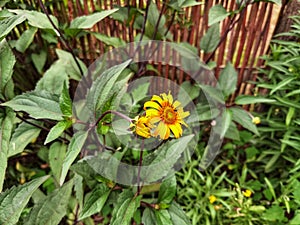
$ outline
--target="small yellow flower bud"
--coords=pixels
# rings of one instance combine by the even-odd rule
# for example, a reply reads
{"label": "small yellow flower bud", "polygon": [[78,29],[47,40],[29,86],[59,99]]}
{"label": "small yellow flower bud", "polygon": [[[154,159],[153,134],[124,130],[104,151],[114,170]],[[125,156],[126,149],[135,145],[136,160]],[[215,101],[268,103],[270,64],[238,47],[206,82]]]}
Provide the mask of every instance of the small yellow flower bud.
{"label": "small yellow flower bud", "polygon": [[243,191],[243,195],[246,197],[251,197],[252,193],[248,188],[247,190]]}
{"label": "small yellow flower bud", "polygon": [[209,196],[209,200],[212,205],[217,199],[214,195],[210,195],[212,196]]}
{"label": "small yellow flower bud", "polygon": [[260,124],[261,121],[259,117],[253,117],[252,122],[252,123],[256,124]]}

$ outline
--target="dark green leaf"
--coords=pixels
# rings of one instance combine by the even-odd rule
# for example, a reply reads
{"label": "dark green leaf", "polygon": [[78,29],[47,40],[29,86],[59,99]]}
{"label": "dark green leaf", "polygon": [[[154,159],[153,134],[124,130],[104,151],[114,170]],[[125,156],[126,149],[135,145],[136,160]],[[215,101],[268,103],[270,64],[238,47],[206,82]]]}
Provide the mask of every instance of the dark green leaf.
{"label": "dark green leaf", "polygon": [[142,196],[133,196],[131,190],[127,190],[120,194],[116,205],[113,211],[113,219],[112,217],[111,225],[121,225],[119,224],[125,225],[129,225],[132,218],[133,218],[134,214],[139,206],[140,206],[140,203]]}
{"label": "dark green leaf", "polygon": [[34,65],[39,73],[42,73],[44,65],[45,65],[47,59],[47,55],[46,51],[42,50],[39,54],[33,53],[31,55],[32,61]]}
{"label": "dark green leaf", "polygon": [[[56,49],[56,54],[57,54],[59,59],[58,62],[57,62],[61,69],[64,68],[66,73],[71,77],[69,78],[79,81],[82,79],[82,75],[78,66],[71,53],[68,52],[60,49]],[[78,58],[76,58],[78,63],[79,63],[80,67],[83,72],[83,75],[86,74],[87,70],[87,68],[83,62]]]}
{"label": "dark green leaf", "polygon": [[[10,142],[10,148],[8,154],[9,157],[13,156],[22,152],[29,143],[33,141],[39,136],[41,129],[25,122],[22,122],[15,130]],[[30,122],[38,125],[38,126],[42,125],[42,122],[31,120],[27,120]]]}
{"label": "dark green leaf", "polygon": [[67,208],[72,191],[73,185],[73,180],[70,181],[60,188],[53,191],[53,192],[36,204],[35,204],[33,208],[30,212],[30,214],[25,224],[26,225],[34,225],[32,224],[39,225],[57,225],[65,215],[67,211]]}
{"label": "dark green leaf", "polygon": [[219,23],[216,23],[210,27],[202,38],[200,42],[200,48],[206,53],[212,52],[216,49],[219,44],[220,40],[220,32]]}
{"label": "dark green leaf", "polygon": [[[4,91],[6,86],[8,82],[11,78],[13,73],[13,68],[16,62],[15,57],[8,44],[5,40],[4,40],[0,42],[0,94],[4,94]],[[0,22],[1,24],[1,20]],[[1,35],[1,31],[0,33]]]}
{"label": "dark green leaf", "polygon": [[210,26],[223,20],[230,15],[230,13],[226,11],[226,9],[221,5],[214,5],[211,9],[210,7],[208,18],[208,26]]}
{"label": "dark green leaf", "polygon": [[[7,162],[9,151],[9,145],[13,127],[15,117],[15,113],[11,110],[8,108],[4,110],[4,115],[0,120],[0,170],[0,192],[2,191],[4,179],[5,179],[5,173],[7,166]],[[0,114],[2,110],[0,108]],[[1,219],[1,214],[0,217]]]}
{"label": "dark green leaf", "polygon": [[34,38],[35,33],[37,32],[37,28],[33,27],[30,27],[28,30],[24,31],[20,37],[17,41],[15,46],[18,51],[24,53],[29,46],[32,42]]}
{"label": "dark green leaf", "polygon": [[235,100],[235,103],[239,105],[253,104],[260,103],[269,103],[276,102],[276,100],[268,98],[261,97],[257,96],[239,95]]}
{"label": "dark green leaf", "polygon": [[64,83],[63,89],[59,100],[61,112],[65,115],[63,116],[71,117],[72,115],[72,101],[70,97],[68,88],[66,83]]}
{"label": "dark green leaf", "polygon": [[63,184],[66,177],[69,169],[71,165],[74,161],[82,149],[83,146],[87,138],[88,134],[88,132],[86,131],[79,131],[73,136],[68,147],[68,151],[67,152],[66,157],[64,160],[61,174],[60,181],[60,185],[62,185]]}
{"label": "dark green leaf", "polygon": [[58,184],[60,178],[63,162],[65,157],[67,147],[68,146],[64,144],[59,142],[56,142],[52,144],[49,149],[49,164],[54,177]]}
{"label": "dark green leaf", "polygon": [[[13,29],[19,24],[23,22],[26,18],[24,15],[13,15],[15,16],[11,16],[3,20],[0,20],[0,41]],[[1,59],[0,63],[2,61]]]}
{"label": "dark green leaf", "polygon": [[221,121],[220,121],[222,124],[222,128],[220,134],[221,138],[223,138],[228,130],[232,121],[232,112],[230,110],[226,110],[222,115]]}
{"label": "dark green leaf", "polygon": [[7,225],[13,225],[17,223],[22,212],[25,207],[30,199],[30,198],[40,185],[46,181],[49,177],[50,176],[45,176],[33,180],[17,187],[13,187],[10,189],[0,194],[0,224]]}
{"label": "dark green leaf", "polygon": [[270,95],[271,95],[277,91],[278,90],[279,90],[290,83],[297,78],[293,77],[289,77],[285,79],[278,83],[274,88],[274,89],[271,90]]}
{"label": "dark green leaf", "polygon": [[78,17],[71,21],[70,28],[71,29],[87,29],[91,28],[97,23],[106,17],[119,10],[118,8],[114,8],[116,9],[107,10],[100,12],[94,13],[87,16],[82,16]]}
{"label": "dark green leaf", "polygon": [[153,211],[154,210],[149,209],[151,208],[146,208],[143,213],[142,219],[142,223],[145,225],[157,225],[156,221],[156,217]]}
{"label": "dark green leaf", "polygon": [[158,210],[154,211],[156,219],[156,225],[173,225],[173,224],[171,220],[169,212],[167,210],[163,209],[164,210]]}
{"label": "dark green leaf", "polygon": [[238,141],[240,140],[240,136],[239,131],[236,126],[236,125],[232,120],[230,124],[230,125],[227,131],[226,132],[224,137],[227,138],[234,140],[238,140]]}
{"label": "dark green leaf", "polygon": [[89,108],[91,108],[94,112],[98,109],[102,108],[107,101],[112,95],[113,93],[110,91],[113,89],[115,85],[117,80],[121,74],[124,69],[130,64],[131,60],[127,60],[127,61],[119,65],[114,66],[110,68],[101,74],[96,80],[93,84],[87,97],[87,101]]}
{"label": "dark green leaf", "polygon": [[191,224],[188,218],[185,213],[177,203],[173,201],[171,205],[168,210],[171,217],[171,219],[173,223],[173,225],[191,225]]}
{"label": "dark green leaf", "polygon": [[[31,25],[31,26],[43,29],[53,29],[53,27],[46,15],[46,14],[36,11],[30,10],[32,11],[26,10],[22,10],[16,9],[18,10],[10,10],[10,12],[12,12],[18,15],[23,16],[28,20],[29,25]],[[51,15],[50,14],[51,19],[56,26],[58,27],[58,22],[57,18]]]}
{"label": "dark green leaf", "polygon": [[45,72],[43,76],[38,82],[35,89],[37,91],[46,91],[50,93],[52,93],[56,95],[60,95],[62,91],[63,87],[63,85],[66,81],[68,79],[68,75],[63,61],[61,60],[57,60],[56,62],[52,64],[50,68]]}
{"label": "dark green leaf", "polygon": [[232,64],[228,62],[226,66],[222,71],[220,75],[219,82],[220,87],[225,97],[227,97],[232,94],[233,94],[236,89],[238,75],[235,69],[232,65]]}
{"label": "dark green leaf", "polygon": [[109,46],[112,46],[116,48],[126,45],[126,43],[123,39],[115,37],[107,36],[103,34],[97,33],[93,33],[95,32],[91,33],[99,40],[105,44]]}
{"label": "dark green leaf", "polygon": [[184,81],[180,86],[179,92],[178,95],[178,101],[181,102],[181,106],[183,107],[187,105],[190,102],[187,100],[192,100],[198,97],[200,93],[200,89],[199,86],[193,85],[188,81]]}
{"label": "dark green leaf", "polygon": [[0,105],[11,107],[9,108],[11,108],[16,111],[23,111],[27,112],[30,116],[36,119],[43,119],[62,120],[62,115],[61,111],[59,107],[59,96],[57,96],[45,91],[31,91],[33,92],[28,92],[17,96],[11,100]]}
{"label": "dark green leaf", "polygon": [[175,196],[176,192],[176,177],[173,175],[163,181],[160,187],[158,198],[158,203],[168,204],[172,201]]}
{"label": "dark green leaf", "polygon": [[101,211],[108,198],[108,197],[111,192],[111,188],[110,190],[106,185],[107,184],[100,184],[99,186],[95,188],[87,198],[85,201],[84,206],[79,216],[79,220],[81,220],[92,215]]}
{"label": "dark green leaf", "polygon": [[232,116],[233,120],[245,128],[254,133],[257,135],[259,135],[259,133],[256,126],[252,122],[252,120],[250,116],[247,111],[244,110],[240,108],[232,107],[228,110],[232,111]]}
{"label": "dark green leaf", "polygon": [[188,151],[188,146],[192,139],[193,139],[194,135],[190,135],[179,138],[172,140],[166,143],[159,148],[151,154],[147,155],[144,160],[145,166],[141,168],[141,178],[147,183],[152,183],[157,181],[163,178],[167,175],[172,172],[173,167],[180,157],[184,151]]}

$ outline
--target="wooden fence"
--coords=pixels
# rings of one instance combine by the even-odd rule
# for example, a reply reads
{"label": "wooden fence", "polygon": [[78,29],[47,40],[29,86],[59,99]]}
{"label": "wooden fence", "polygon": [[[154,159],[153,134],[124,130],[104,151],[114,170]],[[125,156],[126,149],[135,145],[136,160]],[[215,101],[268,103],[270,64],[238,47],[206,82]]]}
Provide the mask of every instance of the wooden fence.
{"label": "wooden fence", "polygon": [[[266,53],[269,46],[269,43],[276,25],[280,7],[269,2],[256,2],[251,4],[234,19],[228,18],[223,21],[220,26],[220,32],[221,42],[216,51],[212,53],[204,54],[200,49],[200,41],[208,28],[208,13],[210,8],[215,5],[219,4],[226,8],[229,12],[237,9],[237,5],[235,0],[206,0],[203,4],[185,8],[184,12],[177,15],[176,20],[172,20],[170,12],[166,12],[167,21],[165,26],[170,28],[170,32],[173,36],[173,41],[178,42],[187,42],[196,47],[201,58],[206,62],[212,60],[216,62],[215,75],[217,78],[221,70],[228,61],[232,62],[239,73],[238,80],[238,89],[236,94],[251,94],[251,85],[246,82],[250,80],[255,81],[257,74],[254,68],[263,66],[263,60],[259,57]],[[65,1],[59,0],[54,1],[45,1],[48,11],[56,16],[61,23],[67,23],[76,17],[89,14],[100,9],[110,9],[119,6],[130,6],[145,9],[147,0],[130,0],[126,1],[116,0],[69,0]],[[128,25],[110,18],[106,18],[91,29],[92,30],[111,37],[119,37],[128,42],[132,42],[137,34],[142,31],[139,29],[135,29],[133,23]],[[79,57],[88,64],[105,52],[108,48],[104,43],[98,40],[93,35],[87,35],[76,40],[73,40],[71,44],[73,49],[79,50]],[[155,1],[159,11],[166,11],[165,1]],[[33,8],[41,10],[38,1],[31,0],[27,1]]]}

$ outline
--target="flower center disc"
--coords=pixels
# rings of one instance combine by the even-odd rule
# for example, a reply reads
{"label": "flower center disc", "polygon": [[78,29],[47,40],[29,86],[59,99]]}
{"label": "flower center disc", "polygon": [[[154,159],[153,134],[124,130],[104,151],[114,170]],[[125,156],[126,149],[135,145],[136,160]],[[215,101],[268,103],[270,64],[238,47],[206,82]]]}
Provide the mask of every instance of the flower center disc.
{"label": "flower center disc", "polygon": [[176,112],[170,107],[166,107],[168,108],[164,109],[163,115],[163,119],[165,123],[169,124],[173,124],[176,120]]}

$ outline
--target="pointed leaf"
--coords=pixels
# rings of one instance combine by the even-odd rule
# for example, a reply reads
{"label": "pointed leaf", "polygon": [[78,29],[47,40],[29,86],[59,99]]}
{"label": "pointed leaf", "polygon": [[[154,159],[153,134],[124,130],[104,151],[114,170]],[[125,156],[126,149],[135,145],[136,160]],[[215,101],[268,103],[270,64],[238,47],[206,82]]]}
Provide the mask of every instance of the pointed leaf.
{"label": "pointed leaf", "polygon": [[54,177],[57,182],[58,183],[60,179],[61,172],[64,158],[66,153],[67,145],[64,144],[59,142],[56,142],[52,144],[49,149],[49,164]]}
{"label": "pointed leaf", "polygon": [[276,85],[274,89],[271,90],[270,95],[271,95],[277,91],[278,90],[279,90],[290,83],[297,78],[295,77],[290,77],[288,78],[287,78],[283,80]]}
{"label": "pointed leaf", "polygon": [[[0,93],[4,94],[5,88],[8,82],[11,78],[13,73],[13,68],[15,64],[16,60],[14,55],[8,44],[5,40],[4,40],[0,42]],[[1,35],[1,31],[0,33]]]}
{"label": "pointed leaf", "polygon": [[260,103],[271,103],[276,102],[276,100],[268,98],[267,98],[256,96],[240,95],[235,98],[235,103],[239,105],[253,104]]}
{"label": "pointed leaf", "polygon": [[259,135],[259,133],[255,124],[252,123],[252,120],[248,113],[244,110],[240,108],[232,107],[229,109],[232,113],[232,116],[233,120],[245,128],[254,133],[257,135]]}
{"label": "pointed leaf", "polygon": [[32,117],[36,119],[43,119],[62,120],[62,115],[61,111],[59,107],[58,99],[59,97],[48,92],[44,91],[31,91],[33,92],[28,92],[17,96],[11,100],[0,105],[2,105],[7,106],[12,108],[13,110],[18,111],[24,111],[28,113]]}
{"label": "pointed leaf", "polygon": [[70,28],[71,29],[87,29],[91,28],[97,23],[106,17],[119,10],[118,8],[114,8],[116,9],[107,10],[100,12],[94,13],[87,16],[84,16],[78,17],[71,21]]}
{"label": "pointed leaf", "polygon": [[228,62],[226,66],[222,71],[220,75],[219,82],[220,87],[225,97],[227,97],[232,94],[233,94],[236,89],[238,75],[235,69],[232,64]]}
{"label": "pointed leaf", "polygon": [[34,38],[35,33],[37,32],[37,28],[33,27],[30,27],[28,30],[24,31],[17,41],[15,46],[18,51],[22,53],[24,53],[29,46],[32,42]]}
{"label": "pointed leaf", "polygon": [[[10,157],[20,153],[24,150],[27,145],[38,137],[40,133],[41,129],[25,122],[23,122],[19,124],[19,125],[15,130],[11,139],[10,144],[10,148],[8,153],[8,157]],[[33,120],[27,120],[30,122],[38,125],[42,125],[42,122]]]}
{"label": "pointed leaf", "polygon": [[202,38],[200,42],[200,48],[206,53],[212,52],[216,49],[219,44],[220,40],[220,32],[219,23],[216,23],[210,27]]}
{"label": "pointed leaf", "polygon": [[210,7],[208,18],[208,26],[210,26],[223,20],[230,15],[230,13],[226,11],[226,9],[221,5],[216,5],[211,8]]}
{"label": "pointed leaf", "polygon": [[91,193],[85,201],[84,206],[81,213],[80,212],[79,220],[81,220],[92,215],[101,211],[108,198],[109,194],[111,193],[111,189],[108,188],[105,184],[101,184],[91,192]]}
{"label": "pointed leaf", "polygon": [[168,204],[172,201],[175,196],[176,192],[176,177],[173,175],[163,181],[160,187],[158,198],[158,203]]}
{"label": "pointed leaf", "polygon": [[156,221],[156,217],[153,211],[154,210],[149,209],[151,208],[146,208],[143,213],[142,219],[142,223],[145,225],[157,225]]}
{"label": "pointed leaf", "polygon": [[229,128],[232,121],[232,112],[228,110],[226,110],[224,114],[223,112],[222,119],[222,121],[220,121],[222,124],[221,134],[220,135],[222,139],[224,137],[226,133]]}
{"label": "pointed leaf", "polygon": [[173,201],[171,205],[168,210],[171,217],[171,219],[173,223],[173,225],[191,225],[191,223],[185,213],[177,203]]}
{"label": "pointed leaf", "polygon": [[[0,192],[2,191],[5,175],[5,171],[6,171],[9,148],[9,143],[11,136],[12,131],[15,117],[15,113],[10,109],[5,109],[4,116],[3,118],[0,117],[0,166]],[[0,112],[1,114],[1,110],[0,108]],[[1,219],[1,214],[0,217]]]}
{"label": "pointed leaf", "polygon": [[64,83],[63,89],[59,100],[61,112],[65,115],[63,116],[71,117],[72,115],[72,101],[70,97],[68,88],[66,83]]}
{"label": "pointed leaf", "polygon": [[64,131],[66,129],[71,125],[71,121],[67,121],[63,120],[64,121],[59,121],[56,125],[52,127],[48,134],[44,143],[45,145],[50,142],[54,141],[56,139],[61,136],[61,135]]}
{"label": "pointed leaf", "polygon": [[0,224],[11,225],[13,225],[17,223],[22,212],[25,207],[30,199],[32,195],[42,183],[46,181],[49,177],[50,176],[45,176],[43,177],[37,178],[29,182],[24,184],[17,187],[14,187],[0,194]]}
{"label": "pointed leaf", "polygon": [[62,185],[63,184],[69,169],[71,165],[74,161],[82,149],[83,146],[87,138],[88,134],[88,132],[86,131],[80,131],[76,133],[71,140],[70,144],[69,144],[67,153],[63,163],[63,165],[60,180],[60,185]]}
{"label": "pointed leaf", "polygon": [[172,221],[171,220],[169,212],[167,210],[163,209],[164,210],[159,210],[155,211],[156,220],[156,224],[159,225],[173,225]]}
{"label": "pointed leaf", "polygon": [[33,225],[31,224],[40,225],[55,225],[59,224],[61,220],[65,215],[67,211],[67,209],[73,186],[73,180],[70,181],[60,188],[55,190],[46,197],[36,204],[34,206],[30,213],[30,214],[27,221],[26,221],[25,225]]}
{"label": "pointed leaf", "polygon": [[26,18],[25,19],[24,15],[13,15],[15,16],[11,16],[2,20],[0,20],[0,41],[13,29],[19,24],[23,22]]}

